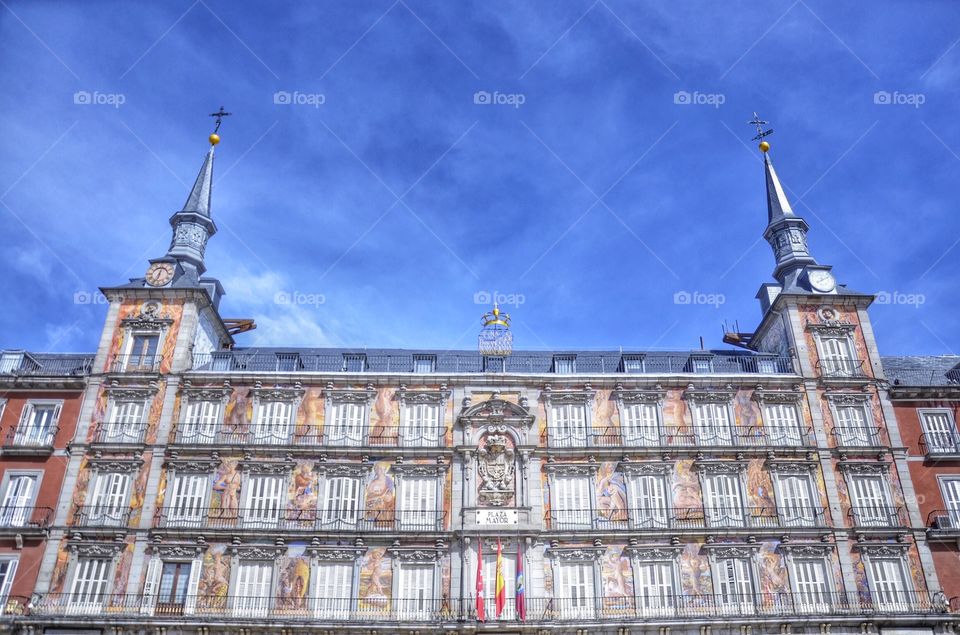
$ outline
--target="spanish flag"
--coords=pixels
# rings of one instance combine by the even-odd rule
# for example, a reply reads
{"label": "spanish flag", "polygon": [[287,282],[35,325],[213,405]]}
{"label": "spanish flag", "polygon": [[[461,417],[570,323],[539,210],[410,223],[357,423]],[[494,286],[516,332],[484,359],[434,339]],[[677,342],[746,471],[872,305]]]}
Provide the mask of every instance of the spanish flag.
{"label": "spanish flag", "polygon": [[506,596],[505,595],[505,580],[503,574],[502,544],[498,536],[496,566],[495,597],[496,617],[500,617],[505,605]]}

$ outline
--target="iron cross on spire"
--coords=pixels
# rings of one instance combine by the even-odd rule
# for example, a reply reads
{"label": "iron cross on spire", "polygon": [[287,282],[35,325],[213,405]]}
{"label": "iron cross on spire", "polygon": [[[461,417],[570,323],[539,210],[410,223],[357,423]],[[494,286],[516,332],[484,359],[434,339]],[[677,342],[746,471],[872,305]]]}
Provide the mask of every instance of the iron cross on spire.
{"label": "iron cross on spire", "polygon": [[209,114],[212,117],[216,117],[215,127],[214,134],[217,133],[222,122],[223,117],[232,115],[232,113],[226,112],[222,105],[218,112]]}
{"label": "iron cross on spire", "polygon": [[763,130],[763,128],[768,122],[760,119],[757,113],[753,112],[754,119],[747,123],[756,127],[758,134],[752,140],[763,140],[763,138],[773,133],[773,129]]}

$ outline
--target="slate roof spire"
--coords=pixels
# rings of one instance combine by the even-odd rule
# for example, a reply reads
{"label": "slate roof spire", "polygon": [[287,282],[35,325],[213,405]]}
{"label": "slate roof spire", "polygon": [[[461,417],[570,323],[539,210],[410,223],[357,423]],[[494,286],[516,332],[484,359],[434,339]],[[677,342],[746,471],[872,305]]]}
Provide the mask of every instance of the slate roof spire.
{"label": "slate roof spire", "polygon": [[[210,147],[205,156],[204,160],[194,184],[182,209],[171,216],[170,223],[173,230],[173,236],[166,256],[177,261],[186,269],[193,269],[199,278],[206,270],[204,259],[205,247],[210,237],[216,233],[217,229],[211,215],[211,206],[213,182],[214,148],[220,139],[216,131],[209,136]],[[220,122],[218,117],[217,129]]]}

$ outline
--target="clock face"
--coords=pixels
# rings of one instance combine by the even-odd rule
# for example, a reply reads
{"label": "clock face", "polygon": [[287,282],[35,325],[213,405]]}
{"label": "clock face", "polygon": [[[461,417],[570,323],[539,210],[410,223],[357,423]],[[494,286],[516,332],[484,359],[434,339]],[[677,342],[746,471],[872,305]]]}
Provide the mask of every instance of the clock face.
{"label": "clock face", "polygon": [[172,279],[174,272],[174,267],[171,263],[159,262],[151,265],[148,269],[145,275],[146,282],[152,286],[158,287],[167,284]]}
{"label": "clock face", "polygon": [[811,285],[815,290],[826,293],[832,291],[835,287],[836,283],[834,277],[830,272],[825,270],[816,269],[808,272],[808,279]]}

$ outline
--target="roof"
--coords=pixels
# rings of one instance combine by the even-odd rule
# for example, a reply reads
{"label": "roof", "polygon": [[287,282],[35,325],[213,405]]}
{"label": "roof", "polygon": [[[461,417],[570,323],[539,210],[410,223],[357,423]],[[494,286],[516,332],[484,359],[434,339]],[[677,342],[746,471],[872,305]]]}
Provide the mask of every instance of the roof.
{"label": "roof", "polygon": [[89,375],[95,357],[94,353],[35,353],[19,350],[5,350],[0,353],[0,376],[66,376],[71,377]]}
{"label": "roof", "polygon": [[882,357],[881,361],[887,378],[891,384],[899,386],[948,386],[960,384],[960,356],[952,355],[943,356],[912,356]]}

